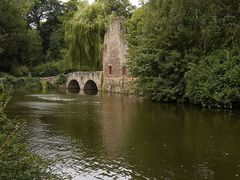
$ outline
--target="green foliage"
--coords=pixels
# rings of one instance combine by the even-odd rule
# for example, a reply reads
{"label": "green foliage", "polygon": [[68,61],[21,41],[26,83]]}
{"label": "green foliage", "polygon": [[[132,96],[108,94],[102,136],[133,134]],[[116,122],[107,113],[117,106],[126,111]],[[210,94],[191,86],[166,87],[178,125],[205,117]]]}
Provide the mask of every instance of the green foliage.
{"label": "green foliage", "polygon": [[108,20],[113,11],[115,15],[130,17],[131,13],[134,9],[131,5],[128,0],[113,0],[115,1],[101,0],[90,5],[85,1],[71,0],[65,3],[59,0],[14,0],[10,1],[4,0],[0,0],[0,25],[0,70],[18,76],[26,76],[27,72],[27,67],[31,73],[32,71],[34,76],[49,76],[58,74],[62,72],[54,65],[56,61],[61,61],[65,57],[65,68],[72,70],[102,70],[102,48],[103,40]]}
{"label": "green foliage", "polygon": [[47,61],[59,60],[63,59],[64,55],[62,51],[63,48],[67,48],[65,47],[64,34],[64,28],[60,28],[53,32],[51,33],[49,41],[49,47],[47,51],[46,60]]}
{"label": "green foliage", "polygon": [[55,89],[58,87],[56,85],[51,83],[51,82],[43,80],[41,80],[41,86],[43,91],[45,91],[51,89]]}
{"label": "green foliage", "polygon": [[24,143],[23,138],[23,130],[25,126],[25,121],[21,119],[17,118],[13,119],[9,119],[4,113],[4,108],[6,107],[7,103],[11,98],[5,94],[1,94],[0,97],[0,179],[25,179],[48,179],[55,178],[49,173],[47,173],[48,168],[48,164],[36,155],[32,154]]}
{"label": "green foliage", "polygon": [[112,12],[116,12],[114,13],[118,16],[121,16],[127,18],[131,17],[132,12],[134,11],[135,7],[133,7],[129,1],[130,0],[98,0],[101,2],[105,4],[107,12],[107,14],[111,14]]}
{"label": "green foliage", "polygon": [[41,54],[41,45],[39,37],[37,33],[33,30],[28,30],[26,27],[26,23],[23,17],[25,10],[28,1],[19,0],[21,1],[14,1],[0,0],[0,13],[1,11],[0,20],[0,25],[1,23],[0,32],[0,71],[4,71],[6,72],[10,71],[14,67],[21,65],[27,65],[36,63],[40,58],[39,54]]}
{"label": "green foliage", "polygon": [[76,0],[72,0],[66,3],[63,3],[59,0],[36,0],[34,5],[31,9],[27,16],[27,20],[29,27],[33,27],[36,28],[42,39],[42,44],[44,59],[45,62],[48,61],[63,59],[62,49],[66,48],[66,44],[64,40],[65,29],[64,26],[65,21],[68,21],[72,17],[72,13],[76,11],[77,2]]}
{"label": "green foliage", "polygon": [[[240,24],[238,20],[240,16],[239,2],[235,1],[213,0],[208,1],[174,0],[164,1],[166,0],[150,0],[147,4],[136,10],[131,18],[127,23],[128,29],[129,54],[128,61],[128,65],[131,75],[137,78],[136,84],[138,93],[152,98],[152,100],[159,101],[176,102],[189,100],[195,103],[201,103],[204,105],[223,105],[235,101],[239,101],[237,89],[240,88],[238,83],[233,87],[224,89],[225,85],[223,81],[219,81],[217,93],[210,92],[210,86],[214,84],[213,82],[209,83],[209,87],[205,88],[205,93],[199,86],[206,86],[197,79],[199,71],[203,65],[201,64],[209,59],[216,59],[212,63],[211,69],[216,68],[215,76],[218,75],[218,78],[224,78],[227,71],[227,65],[230,61],[218,52],[225,53],[224,49],[228,49],[230,52],[240,46],[240,37],[238,33],[240,29]],[[217,61],[223,61],[221,65],[226,68],[222,73]],[[198,84],[198,90],[194,90],[193,83]],[[237,58],[240,54],[235,54],[233,59]],[[201,95],[196,95],[201,91]],[[190,72],[188,73],[190,65]],[[202,72],[203,74],[208,72]]]}
{"label": "green foliage", "polygon": [[42,53],[43,49],[42,44],[42,40],[40,34],[35,30],[30,30],[28,31],[29,35],[29,55],[28,59],[22,62],[22,64],[25,64],[30,68],[39,64],[42,63],[43,59],[44,59],[44,55]]}
{"label": "green foliage", "polygon": [[66,83],[67,79],[67,78],[64,74],[60,74],[57,80],[55,85],[57,86],[64,85]]}
{"label": "green foliage", "polygon": [[[128,64],[132,75],[139,78],[137,82],[138,91],[142,94],[150,96],[154,101],[183,101],[184,89],[183,85],[184,83],[184,75],[187,65],[183,52],[182,53],[183,48],[187,48],[185,42],[180,38],[187,38],[188,34],[187,28],[183,28],[182,9],[182,5],[180,4],[154,2],[143,7],[137,10],[136,11],[128,22],[129,57]],[[175,10],[168,14],[166,14],[166,8],[175,8]]]}
{"label": "green foliage", "polygon": [[0,32],[0,70],[8,73],[10,72],[18,76],[23,76],[19,69],[23,72],[22,65],[30,69],[48,61],[57,61],[63,59],[63,54],[66,48],[66,44],[64,40],[65,29],[63,24],[71,18],[74,11],[76,12],[77,0],[70,0],[69,2],[65,3],[59,0],[10,0],[12,1],[4,0],[0,0],[0,25],[1,23]]}
{"label": "green foliage", "polygon": [[12,74],[17,77],[24,77],[28,76],[28,75],[30,72],[28,67],[26,66],[20,66],[16,67],[16,68],[11,71],[13,71]]}
{"label": "green foliage", "polygon": [[190,70],[186,73],[185,77],[187,83],[186,94],[192,102],[197,104],[201,103],[204,107],[206,106],[210,107],[214,106],[219,107],[225,107],[232,108],[232,103],[240,101],[240,78],[239,80],[240,74],[240,60],[239,51],[217,50],[219,51],[214,52],[210,55],[205,57],[200,60],[199,64],[193,64],[195,63],[190,64]]}
{"label": "green foliage", "polygon": [[0,78],[4,78],[7,74],[8,73],[0,72]]}
{"label": "green foliage", "polygon": [[102,55],[102,47],[106,26],[107,21],[106,16],[107,16],[104,4],[100,2],[96,2],[91,5],[84,1],[79,4],[79,9],[72,19],[66,26],[67,30],[66,31],[66,37],[68,44],[69,48],[66,59],[68,68],[75,68],[83,70],[85,69],[90,70],[96,70],[101,69]]}
{"label": "green foliage", "polygon": [[55,76],[59,74],[64,72],[64,62],[62,61],[58,61],[56,62],[48,62],[44,64],[39,65],[31,69],[32,76],[37,77],[46,77]]}
{"label": "green foliage", "polygon": [[13,76],[7,75],[5,75],[1,83],[1,92],[10,92],[14,91],[29,90],[38,90],[42,89],[41,83],[39,78],[25,77],[21,77],[17,78]]}
{"label": "green foliage", "polygon": [[64,5],[64,13],[58,16],[58,21],[59,21],[54,29],[56,29],[50,34],[49,39],[49,47],[47,51],[46,60],[47,61],[58,60],[62,60],[66,54],[67,48],[67,44],[65,40],[65,26],[68,22],[73,17],[75,12],[77,11],[78,1],[79,0],[68,0]]}
{"label": "green foliage", "polygon": [[35,3],[28,14],[27,15],[27,21],[30,27],[31,25],[39,30],[40,30],[42,25],[45,25],[40,23],[44,20],[48,23],[56,22],[55,23],[55,26],[59,21],[58,17],[64,12],[65,8],[64,4],[57,0],[36,0]]}

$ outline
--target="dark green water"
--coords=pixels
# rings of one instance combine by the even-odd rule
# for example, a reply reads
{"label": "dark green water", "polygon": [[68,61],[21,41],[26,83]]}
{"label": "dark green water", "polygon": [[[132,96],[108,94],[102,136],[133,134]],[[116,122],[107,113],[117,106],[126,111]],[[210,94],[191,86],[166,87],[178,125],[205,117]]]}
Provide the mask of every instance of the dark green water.
{"label": "dark green water", "polygon": [[78,179],[82,180],[89,179],[154,179],[173,180],[204,179],[225,180],[240,179],[240,111],[216,110],[203,110],[202,108],[183,105],[163,104],[155,104],[146,100],[118,95],[94,96],[79,95],[55,92],[38,94],[16,94],[9,105],[7,111],[10,116],[18,115],[28,120],[28,126],[26,134],[26,140],[31,150],[45,158],[53,160],[52,171],[60,175],[64,179]]}

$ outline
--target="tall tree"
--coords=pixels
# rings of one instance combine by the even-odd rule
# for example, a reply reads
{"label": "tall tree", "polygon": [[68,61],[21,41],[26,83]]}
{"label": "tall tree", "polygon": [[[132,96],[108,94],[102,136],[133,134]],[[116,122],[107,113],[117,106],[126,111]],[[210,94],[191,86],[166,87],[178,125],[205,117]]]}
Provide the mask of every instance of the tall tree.
{"label": "tall tree", "polygon": [[106,8],[108,14],[111,14],[112,12],[116,13],[117,16],[122,16],[126,18],[129,18],[134,10],[136,8],[128,1],[130,0],[98,0],[99,2],[103,2],[105,4]]}
{"label": "tall tree", "polygon": [[[224,103],[239,96],[236,90],[239,85],[232,86],[233,83],[218,83],[225,73],[226,78],[237,76],[239,70],[237,60],[239,45],[239,21],[240,9],[239,2],[234,0],[229,1],[223,0],[211,0],[207,1],[197,0],[151,0],[141,8],[135,11],[132,17],[128,22],[129,59],[128,64],[132,75],[138,77],[137,85],[139,93],[150,96],[153,100],[160,101],[181,101],[188,100],[199,103],[204,100],[206,105],[210,102]],[[230,72],[228,68],[233,67],[228,64],[236,64],[235,72],[229,75]],[[208,67],[209,66],[217,71],[212,72]],[[210,95],[206,93],[206,88],[209,88]],[[213,83],[218,85],[214,89]],[[206,97],[197,97],[201,94]],[[209,86],[204,86],[207,81]],[[185,74],[190,69],[190,73]],[[224,84],[227,88],[222,88]],[[221,53],[221,51],[226,52],[230,53]]]}
{"label": "tall tree", "polygon": [[61,27],[62,23],[60,19],[61,16],[65,13],[66,7],[61,1],[57,0],[37,0],[29,13],[28,12],[27,18],[28,24],[31,28],[36,29],[38,30],[42,38],[43,45],[43,52],[46,57],[47,53],[47,52],[50,47],[52,33],[56,31]]}
{"label": "tall tree", "polygon": [[62,2],[58,0],[37,0],[29,13],[28,12],[27,18],[28,24],[33,27],[39,30],[40,30],[42,24],[47,21],[56,22],[60,21],[59,20],[58,17],[64,13],[65,8],[64,4],[60,3]]}
{"label": "tall tree", "polygon": [[[26,28],[26,23],[23,17],[26,10],[26,2],[22,1],[23,4],[12,1],[2,0],[0,2],[0,13],[1,11],[0,20],[0,71],[9,71],[13,68],[18,65],[24,65],[31,64],[39,58],[30,57],[30,54],[38,49],[38,47],[32,47],[33,44],[37,44],[38,39],[37,34],[30,31]],[[33,57],[39,56],[37,52]]]}
{"label": "tall tree", "polygon": [[100,2],[96,2],[90,5],[86,1],[82,1],[79,5],[79,9],[71,20],[66,25],[67,30],[66,33],[66,37],[68,44],[69,50],[68,50],[66,59],[68,68],[87,70],[97,70],[101,69],[102,55],[102,45],[106,27],[107,19],[106,7],[105,7],[104,3]]}
{"label": "tall tree", "polygon": [[63,57],[62,49],[65,48],[66,44],[64,40],[64,36],[65,32],[64,23],[70,19],[73,15],[73,14],[77,9],[78,0],[71,0],[65,3],[59,0],[37,0],[31,10],[27,16],[28,23],[31,28],[37,29],[42,38],[43,53],[45,57],[45,61],[49,61],[62,59]]}
{"label": "tall tree", "polygon": [[79,7],[73,18],[69,22],[66,26],[66,37],[68,44],[69,50],[68,48],[66,59],[68,69],[69,68],[79,69],[86,70],[102,70],[102,57],[103,41],[105,33],[110,16],[115,15],[129,17],[133,8],[128,0],[110,0],[112,1],[104,0],[100,0],[90,5],[87,1],[82,1],[79,3]]}
{"label": "tall tree", "polygon": [[60,21],[58,26],[55,31],[54,31],[50,34],[49,43],[49,47],[47,51],[47,54],[46,59],[49,60],[56,60],[63,59],[64,55],[65,50],[66,52],[67,45],[65,39],[65,24],[72,18],[74,14],[77,10],[78,4],[78,0],[70,0],[64,4],[65,8],[64,13],[60,16],[58,16],[59,21]]}

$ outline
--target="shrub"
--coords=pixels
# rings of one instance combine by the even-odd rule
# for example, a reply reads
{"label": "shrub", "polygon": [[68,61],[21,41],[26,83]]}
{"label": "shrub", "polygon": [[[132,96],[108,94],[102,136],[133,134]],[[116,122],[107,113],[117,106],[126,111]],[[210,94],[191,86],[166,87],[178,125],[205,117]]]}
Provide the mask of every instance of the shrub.
{"label": "shrub", "polygon": [[65,75],[64,74],[60,74],[55,84],[57,85],[55,86],[58,86],[63,85],[66,81],[67,80]]}
{"label": "shrub", "polygon": [[202,58],[198,64],[193,64],[195,63],[190,64],[190,70],[185,74],[186,86],[186,95],[190,100],[192,102],[196,104],[202,104],[202,106],[206,106],[211,107],[213,106],[218,107],[227,107],[232,108],[232,103],[240,101],[240,57],[238,51],[233,51],[219,50],[206,57]]}
{"label": "shrub", "polygon": [[42,87],[41,82],[39,78],[35,78],[27,77],[22,80],[25,82],[25,87],[24,85],[23,89],[28,90],[38,90],[42,89]]}
{"label": "shrub", "polygon": [[56,88],[57,87],[53,84],[47,81],[43,80],[41,80],[41,87],[43,90],[52,89]]}
{"label": "shrub", "polygon": [[31,70],[33,76],[36,77],[46,77],[55,76],[59,74],[64,72],[64,66],[63,61],[59,61],[55,62],[48,62],[44,64],[42,64],[36,67]]}
{"label": "shrub", "polygon": [[17,77],[24,77],[28,76],[28,75],[30,72],[28,67],[26,66],[19,66],[21,67],[17,67],[12,70],[12,74]]}
{"label": "shrub", "polygon": [[0,72],[0,78],[2,78],[6,76],[7,74],[3,72]]}
{"label": "shrub", "polygon": [[21,77],[17,78],[13,76],[7,75],[6,75],[2,81],[1,86],[1,90],[2,92],[6,92],[18,90],[38,90],[42,89],[41,83],[39,78],[25,77]]}
{"label": "shrub", "polygon": [[7,103],[10,99],[8,95],[2,93],[0,96],[0,154],[0,179],[50,179],[54,177],[51,174],[47,172],[48,168],[48,164],[38,156],[30,152],[27,147],[22,138],[23,137],[22,133],[25,126],[25,121],[17,118],[13,119],[9,119],[4,113],[4,108],[6,107]]}

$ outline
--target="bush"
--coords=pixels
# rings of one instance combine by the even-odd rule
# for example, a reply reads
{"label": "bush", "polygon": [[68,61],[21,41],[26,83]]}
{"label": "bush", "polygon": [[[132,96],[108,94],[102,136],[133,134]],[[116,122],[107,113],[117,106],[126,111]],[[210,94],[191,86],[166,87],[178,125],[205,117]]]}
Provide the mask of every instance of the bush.
{"label": "bush", "polygon": [[4,113],[4,108],[6,107],[7,103],[10,99],[8,95],[2,94],[0,96],[0,156],[0,179],[50,179],[54,177],[51,174],[47,172],[48,168],[48,164],[38,156],[30,152],[27,147],[22,138],[23,134],[22,133],[25,126],[25,121],[21,119],[9,119]]}
{"label": "bush", "polygon": [[41,88],[44,90],[50,89],[54,89],[57,87],[55,85],[48,81],[42,80],[41,81]]}
{"label": "bush", "polygon": [[1,86],[1,90],[2,92],[6,92],[18,90],[38,90],[42,89],[42,86],[39,78],[25,77],[20,77],[18,78],[13,76],[7,75],[6,75],[2,81]]}
{"label": "bush", "polygon": [[65,84],[65,83],[67,79],[65,75],[63,74],[59,75],[59,76],[55,84],[57,85],[55,86],[59,86]]}
{"label": "bush", "polygon": [[42,64],[36,67],[31,70],[33,76],[36,77],[46,77],[55,76],[63,72],[64,70],[64,68],[63,61],[59,61],[55,62],[48,62],[44,64]]}
{"label": "bush", "polygon": [[28,67],[26,66],[19,66],[21,67],[17,67],[12,70],[12,74],[17,77],[24,77],[28,76],[30,72]]}
{"label": "bush", "polygon": [[202,58],[198,64],[190,64],[190,70],[186,73],[185,77],[186,81],[186,95],[190,100],[192,102],[196,104],[202,104],[202,106],[206,106],[211,107],[213,106],[218,107],[225,107],[232,108],[232,103],[240,101],[240,57],[238,51],[233,51],[219,50],[206,57]]}
{"label": "bush", "polygon": [[23,81],[25,82],[25,86],[24,89],[27,90],[40,90],[42,89],[42,85],[40,80],[39,78],[35,78],[27,77],[28,78],[24,78]]}
{"label": "bush", "polygon": [[7,74],[3,72],[0,72],[0,78],[4,78]]}

